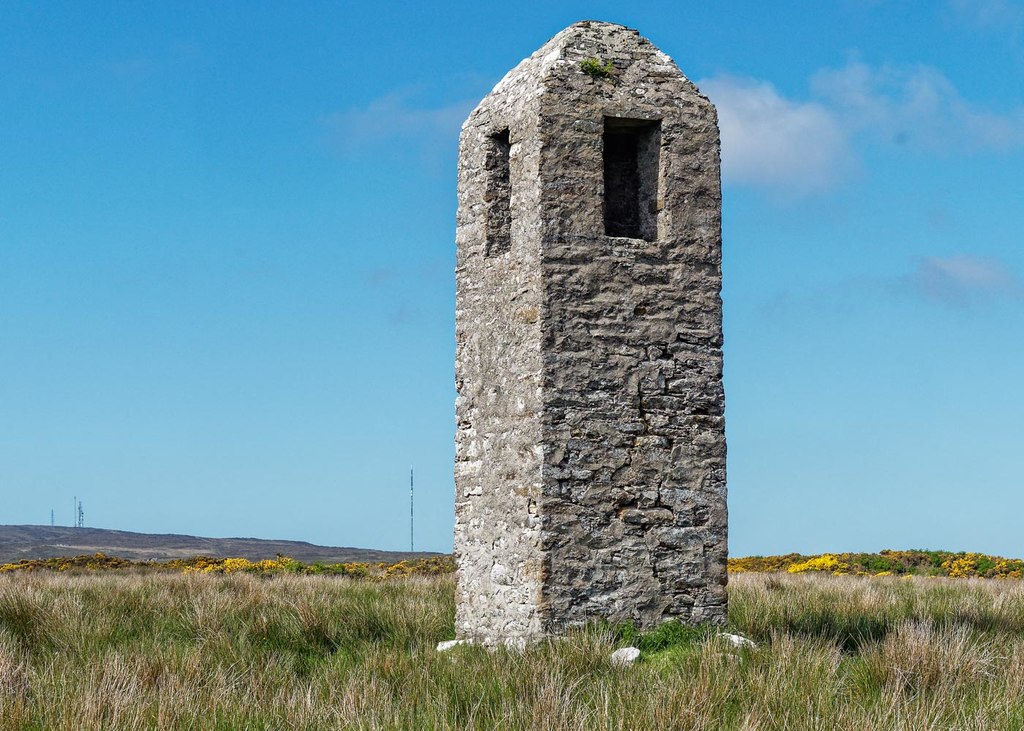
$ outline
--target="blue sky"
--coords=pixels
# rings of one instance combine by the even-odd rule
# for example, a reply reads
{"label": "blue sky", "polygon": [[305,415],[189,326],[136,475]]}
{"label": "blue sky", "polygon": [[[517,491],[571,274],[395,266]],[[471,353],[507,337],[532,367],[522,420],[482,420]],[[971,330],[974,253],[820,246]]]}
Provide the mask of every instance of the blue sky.
{"label": "blue sky", "polygon": [[460,121],[507,70],[572,21],[591,17],[636,27],[672,57],[718,106],[723,132],[725,331],[731,551],[736,554],[929,547],[1023,555],[1024,459],[1022,437],[1024,337],[1024,5],[1010,0],[606,3],[580,3],[246,3],[0,3],[0,483],[5,523],[70,523],[73,494],[83,499],[87,525],[139,531],[251,536],[398,549],[408,546],[407,469],[416,465],[418,549],[450,550],[452,522],[455,156]]}

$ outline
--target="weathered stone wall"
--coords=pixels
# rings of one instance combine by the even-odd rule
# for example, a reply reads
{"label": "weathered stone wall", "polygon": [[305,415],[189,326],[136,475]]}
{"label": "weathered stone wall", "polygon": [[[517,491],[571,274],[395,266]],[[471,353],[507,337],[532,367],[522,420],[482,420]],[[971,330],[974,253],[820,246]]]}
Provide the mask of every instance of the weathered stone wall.
{"label": "weathered stone wall", "polygon": [[[457,234],[456,367],[457,400],[455,553],[458,564],[457,631],[461,637],[478,637],[493,642],[508,638],[532,637],[543,633],[540,612],[542,569],[539,508],[541,496],[541,396],[540,311],[543,293],[540,272],[541,221],[537,186],[523,182],[537,180],[541,142],[536,101],[517,96],[508,76],[466,121],[460,138]],[[508,169],[510,186],[507,244],[502,232],[493,230],[501,216],[501,184],[495,185],[495,137],[509,129]]]}
{"label": "weathered stone wall", "polygon": [[[721,622],[725,617],[726,501],[721,342],[720,264],[721,260],[719,144],[715,110],[668,58],[630,28],[587,21],[566,29],[506,76],[466,121],[460,143],[457,287],[457,486],[458,633],[490,643],[528,639],[598,618],[652,626],[667,619]],[[487,154],[502,131],[509,130],[510,246],[487,249],[498,185]],[[607,78],[585,75],[579,61],[593,57],[615,64]],[[605,235],[626,230],[636,237]]]}

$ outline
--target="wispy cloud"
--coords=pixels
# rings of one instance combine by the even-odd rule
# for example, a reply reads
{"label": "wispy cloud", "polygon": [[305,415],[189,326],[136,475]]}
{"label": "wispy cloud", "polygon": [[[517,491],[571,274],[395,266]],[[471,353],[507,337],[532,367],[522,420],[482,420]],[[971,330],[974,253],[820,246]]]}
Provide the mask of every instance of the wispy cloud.
{"label": "wispy cloud", "polygon": [[156,59],[145,56],[134,56],[134,57],[114,59],[100,62],[99,67],[117,81],[129,85],[137,85],[149,80],[156,74],[160,67],[159,63]]}
{"label": "wispy cloud", "polygon": [[368,271],[365,275],[364,280],[368,287],[377,288],[387,286],[399,278],[399,271],[397,267],[391,266],[381,266]]}
{"label": "wispy cloud", "polygon": [[379,97],[360,107],[352,107],[326,116],[322,121],[328,133],[332,145],[347,153],[357,152],[363,149],[394,141],[415,142],[421,145],[432,146],[443,140],[454,144],[461,124],[473,107],[473,102],[465,101],[434,107],[416,105],[409,94],[396,92]]}
{"label": "wispy cloud", "polygon": [[1024,6],[1009,0],[948,0],[947,5],[954,13],[958,21],[967,23],[978,29],[1019,30],[1024,23]]}
{"label": "wispy cloud", "polygon": [[1024,280],[1007,264],[999,259],[968,254],[956,254],[948,256],[930,256],[917,259],[908,270],[889,275],[859,274],[835,281],[826,287],[800,293],[791,289],[781,291],[764,303],[763,309],[769,313],[809,309],[819,310],[825,308],[846,311],[859,308],[865,302],[881,299],[890,301],[911,300],[958,309],[967,309],[1000,301],[1024,300]]}
{"label": "wispy cloud", "polygon": [[924,66],[908,68],[872,67],[858,61],[852,61],[840,69],[825,69],[815,74],[811,81],[812,92],[834,112],[848,134],[866,133],[883,141],[933,150],[964,149],[969,151],[992,150],[1003,151],[1024,146],[1024,107],[1009,113],[998,113],[973,105],[963,98],[949,79],[936,69]]}
{"label": "wispy cloud", "polygon": [[718,107],[722,134],[724,175],[729,182],[769,189],[776,194],[800,195],[823,191],[848,177],[860,167],[856,148],[865,141],[910,147],[931,152],[1011,151],[1024,148],[1024,106],[1010,111],[994,111],[969,102],[940,71],[923,65],[905,68],[887,66],[876,67],[854,60],[840,68],[821,69],[809,79],[809,95],[804,99],[786,97],[767,81],[719,75],[697,83]]}
{"label": "wispy cloud", "polygon": [[1006,297],[1017,298],[1024,296],[1024,283],[1008,265],[996,259],[962,254],[946,257],[926,257],[920,260],[915,270],[903,279],[910,287],[914,293],[926,299],[956,306],[970,305],[980,301]]}

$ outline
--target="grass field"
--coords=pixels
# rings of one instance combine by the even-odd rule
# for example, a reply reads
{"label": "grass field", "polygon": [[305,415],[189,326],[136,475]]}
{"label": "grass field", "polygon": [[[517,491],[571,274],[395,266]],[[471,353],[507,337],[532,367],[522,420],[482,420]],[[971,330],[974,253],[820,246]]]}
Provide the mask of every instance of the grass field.
{"label": "grass field", "polygon": [[466,647],[439,655],[435,643],[453,636],[453,580],[450,574],[377,581],[311,575],[93,574],[72,575],[40,572],[0,575],[0,728],[7,729],[775,729],[1024,729],[1024,582],[1009,580],[830,576],[819,574],[739,574],[730,584],[730,628],[759,642],[758,650],[737,652],[703,632],[664,632],[633,639],[646,651],[639,665],[613,669],[607,658],[618,644],[612,631],[595,628],[518,653]]}

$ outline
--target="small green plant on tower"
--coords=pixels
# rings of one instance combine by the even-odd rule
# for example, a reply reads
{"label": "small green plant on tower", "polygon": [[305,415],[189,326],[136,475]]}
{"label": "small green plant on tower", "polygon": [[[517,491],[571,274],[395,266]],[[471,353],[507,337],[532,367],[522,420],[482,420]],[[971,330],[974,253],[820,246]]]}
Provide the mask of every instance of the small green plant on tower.
{"label": "small green plant on tower", "polygon": [[597,79],[610,77],[614,71],[614,64],[610,61],[603,63],[597,57],[590,57],[580,62],[579,66],[582,71],[593,78]]}

